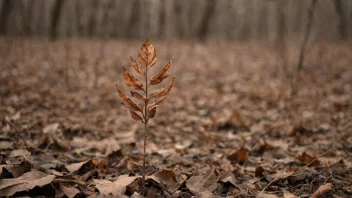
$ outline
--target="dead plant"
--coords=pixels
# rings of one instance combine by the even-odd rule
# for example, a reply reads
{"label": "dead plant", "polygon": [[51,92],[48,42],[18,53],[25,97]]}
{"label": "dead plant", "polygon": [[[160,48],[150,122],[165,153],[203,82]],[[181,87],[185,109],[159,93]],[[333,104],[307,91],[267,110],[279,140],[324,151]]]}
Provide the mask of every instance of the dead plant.
{"label": "dead plant", "polygon": [[[130,56],[131,61],[130,62],[131,66],[135,69],[137,73],[143,76],[145,80],[145,85],[139,80],[135,77],[123,67],[123,76],[126,86],[135,90],[130,92],[131,96],[139,100],[144,103],[142,105],[134,101],[129,97],[122,92],[120,88],[117,87],[118,93],[122,100],[121,104],[127,108],[130,112],[132,118],[137,121],[141,121],[144,125],[145,132],[144,133],[144,140],[143,163],[142,175],[143,187],[143,194],[145,191],[145,175],[146,153],[146,144],[148,133],[148,122],[150,118],[154,118],[156,111],[157,107],[164,102],[173,85],[175,77],[164,87],[156,90],[149,93],[148,88],[152,85],[157,85],[159,84],[170,75],[169,70],[172,62],[168,62],[160,72],[155,75],[151,77],[150,81],[148,83],[148,70],[155,64],[157,59],[156,54],[156,50],[151,42],[147,39],[141,47],[141,51],[138,55],[139,63],[145,67],[141,68],[137,62]],[[142,94],[137,91],[143,92]]]}

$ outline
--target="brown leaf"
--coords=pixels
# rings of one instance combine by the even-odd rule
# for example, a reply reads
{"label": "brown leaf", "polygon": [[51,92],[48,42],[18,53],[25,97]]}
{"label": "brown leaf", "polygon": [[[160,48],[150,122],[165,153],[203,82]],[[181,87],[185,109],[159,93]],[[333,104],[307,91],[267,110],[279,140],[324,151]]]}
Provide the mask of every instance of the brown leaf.
{"label": "brown leaf", "polygon": [[156,50],[151,42],[147,39],[143,45],[141,47],[142,54],[146,64],[147,68],[148,69],[155,64],[156,60]]}
{"label": "brown leaf", "polygon": [[146,66],[147,64],[146,58],[140,53],[138,55],[139,62],[143,65]]}
{"label": "brown leaf", "polygon": [[171,62],[170,62],[163,68],[164,69],[157,74],[155,75],[151,78],[151,85],[156,85],[160,83],[171,74],[169,72],[170,65],[171,67]]}
{"label": "brown leaf", "polygon": [[225,183],[226,182],[232,183],[231,184],[239,189],[241,188],[238,186],[238,182],[239,183],[234,175],[231,171],[227,171],[222,175],[220,176],[219,181],[221,181]]}
{"label": "brown leaf", "polygon": [[143,84],[136,78],[123,67],[123,77],[125,81],[126,86],[129,87],[139,90],[143,90]]}
{"label": "brown leaf", "polygon": [[147,178],[153,179],[159,183],[163,184],[166,188],[168,190],[171,192],[173,192],[177,190],[180,186],[182,184],[177,181],[175,172],[171,170],[162,170],[158,172]]}
{"label": "brown leaf", "polygon": [[123,99],[122,103],[120,103],[131,111],[141,111],[141,107],[139,107],[137,103],[136,103],[122,92],[119,88],[117,88],[119,96],[120,96],[122,100]]}
{"label": "brown leaf", "polygon": [[80,193],[80,190],[76,189],[78,188],[73,187],[69,187],[64,185],[60,183],[59,186],[60,190],[69,198],[73,198],[78,194]]}
{"label": "brown leaf", "polygon": [[332,187],[334,187],[331,183],[327,183],[323,185],[318,188],[310,198],[317,198],[323,195],[329,191],[333,190],[334,188]]}
{"label": "brown leaf", "polygon": [[227,157],[230,161],[235,161],[239,163],[243,163],[247,161],[248,161],[248,149],[247,149],[243,147],[242,147],[234,153]]}
{"label": "brown leaf", "polygon": [[311,161],[316,160],[309,165],[313,166],[318,166],[320,163],[320,161],[314,157],[309,155],[305,152],[302,153],[302,154],[297,157],[297,158],[301,163],[306,164],[310,163]]}
{"label": "brown leaf", "polygon": [[193,193],[200,193],[205,191],[209,191],[212,192],[217,188],[217,184],[218,178],[215,174],[215,173],[211,171],[212,172],[208,172],[208,174],[203,176],[193,176],[188,179],[186,183],[186,187]]}
{"label": "brown leaf", "polygon": [[130,57],[131,61],[131,65],[139,74],[144,75],[144,71],[132,57]]}
{"label": "brown leaf", "polygon": [[98,179],[94,179],[94,184],[95,182],[96,187],[102,195],[107,195],[120,196],[124,195],[124,194],[126,190],[126,186],[127,186],[133,182],[136,178],[139,178],[136,176],[130,177],[127,175],[122,175],[118,177],[116,181],[112,182],[108,180]]}
{"label": "brown leaf", "polygon": [[149,112],[148,117],[150,118],[154,118],[156,114],[156,107],[152,108]]}
{"label": "brown leaf", "polygon": [[146,99],[146,98],[137,92],[132,91],[130,92],[132,96],[133,97],[134,97],[142,101],[145,101]]}
{"label": "brown leaf", "polygon": [[17,178],[9,179],[4,179],[0,180],[0,195],[3,196],[11,196],[15,194],[17,192],[27,191],[32,189],[35,187],[41,187],[45,185],[49,184],[55,179],[55,175],[48,175],[42,172],[38,171],[30,171],[32,172],[28,172]]}
{"label": "brown leaf", "polygon": [[142,121],[143,120],[142,117],[135,112],[134,111],[130,111],[131,116],[134,120],[138,121]]}
{"label": "brown leaf", "polygon": [[154,91],[150,93],[150,94],[148,98],[154,98],[152,97],[159,98],[163,96],[166,96],[170,91],[173,85],[175,78],[175,76],[170,83],[164,87]]}
{"label": "brown leaf", "polygon": [[157,107],[158,106],[163,103],[166,98],[167,97],[162,97],[164,98],[160,98],[156,100],[152,103],[147,106],[147,107],[148,112],[152,111],[150,110]]}
{"label": "brown leaf", "polygon": [[256,196],[256,198],[277,198],[279,197],[273,194],[268,194],[263,192],[259,192]]}
{"label": "brown leaf", "polygon": [[96,163],[97,165],[96,161],[91,159],[92,160],[89,160],[77,163],[74,163],[66,166],[66,169],[71,173],[78,171],[81,173],[79,174],[83,174],[94,169],[95,169]]}
{"label": "brown leaf", "polygon": [[[31,170],[31,164],[27,161],[22,161],[20,164],[16,165],[10,165],[6,164],[0,165],[0,174],[2,178],[4,178],[3,174],[4,170],[8,171],[7,175],[11,175],[15,178],[16,178]],[[12,173],[10,174],[8,174],[8,173]]]}

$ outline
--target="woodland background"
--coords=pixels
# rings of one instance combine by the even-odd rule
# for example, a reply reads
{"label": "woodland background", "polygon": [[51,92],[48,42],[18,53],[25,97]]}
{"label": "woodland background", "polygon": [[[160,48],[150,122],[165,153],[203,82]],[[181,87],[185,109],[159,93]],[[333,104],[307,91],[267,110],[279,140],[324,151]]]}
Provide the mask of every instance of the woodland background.
{"label": "woodland background", "polygon": [[[171,60],[170,77],[157,86],[164,86],[176,75],[175,82],[164,103],[158,107],[155,117],[148,122],[148,141],[146,145],[147,197],[243,197],[274,198],[323,197],[352,197],[352,0],[0,0],[0,196],[80,197],[130,197],[142,197],[141,179],[143,159],[144,126],[131,118],[130,114],[120,103],[115,85],[125,93],[129,93],[124,81],[122,67],[137,76],[131,65],[130,56],[136,60],[142,45],[148,38],[156,48],[157,62],[149,71],[148,77],[155,75]],[[152,91],[160,87],[152,86]]]}
{"label": "woodland background", "polygon": [[[307,11],[311,3],[311,0],[15,0],[0,0],[0,35],[12,35],[64,37],[97,37],[104,38],[108,37],[120,39],[145,37],[161,39],[203,39],[207,38],[239,40],[254,39],[273,39],[288,35],[303,33],[307,19]],[[312,31],[312,37],[317,40],[324,39],[352,39],[352,0],[319,0],[314,12],[315,21]]]}

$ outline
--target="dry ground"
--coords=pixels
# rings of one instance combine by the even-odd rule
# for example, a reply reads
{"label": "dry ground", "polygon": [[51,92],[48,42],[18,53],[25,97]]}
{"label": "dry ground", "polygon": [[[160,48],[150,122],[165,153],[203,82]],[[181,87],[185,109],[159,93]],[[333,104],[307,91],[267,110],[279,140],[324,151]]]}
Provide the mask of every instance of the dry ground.
{"label": "dry ground", "polygon": [[[175,84],[165,103],[158,109],[156,117],[150,123],[147,149],[148,155],[148,197],[159,197],[223,196],[236,197],[296,197],[309,197],[323,184],[330,183],[335,187],[323,193],[322,197],[352,197],[352,52],[351,43],[321,43],[310,45],[304,68],[299,77],[299,93],[292,97],[290,85],[297,57],[298,41],[288,42],[287,67],[283,66],[282,52],[278,50],[270,42],[210,42],[203,44],[179,41],[175,42],[153,42],[159,58],[151,73],[159,71],[172,57],[171,75],[176,76]],[[122,66],[129,68],[129,56],[136,58],[143,40],[127,41],[64,40],[55,42],[39,39],[27,39],[1,38],[0,45],[0,132],[0,194],[11,196],[84,197],[132,195],[135,191],[140,192],[140,182],[143,142],[143,125],[132,120],[129,114],[121,105],[114,84],[123,87]]]}

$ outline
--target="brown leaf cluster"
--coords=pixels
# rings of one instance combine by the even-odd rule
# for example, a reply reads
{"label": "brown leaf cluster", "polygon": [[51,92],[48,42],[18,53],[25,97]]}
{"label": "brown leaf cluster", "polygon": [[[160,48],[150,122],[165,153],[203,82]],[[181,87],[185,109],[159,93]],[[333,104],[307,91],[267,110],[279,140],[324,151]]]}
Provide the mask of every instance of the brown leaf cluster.
{"label": "brown leaf cluster", "polygon": [[[123,93],[120,88],[117,87],[118,93],[122,101],[122,105],[126,107],[130,112],[131,116],[134,120],[143,122],[144,123],[148,123],[149,118],[154,118],[156,111],[157,107],[164,102],[172,87],[175,79],[175,77],[164,87],[151,92],[152,93],[148,94],[148,87],[159,84],[170,75],[169,70],[171,66],[171,61],[158,73],[152,76],[148,84],[148,70],[156,63],[157,57],[156,50],[152,43],[147,39],[141,47],[141,51],[138,55],[138,59],[143,68],[130,56],[130,63],[137,73],[144,77],[145,85],[123,67],[123,76],[125,83],[127,87],[135,89],[136,91],[131,91],[131,96],[145,103],[141,104],[134,101]],[[137,91],[143,91],[143,95]]]}

